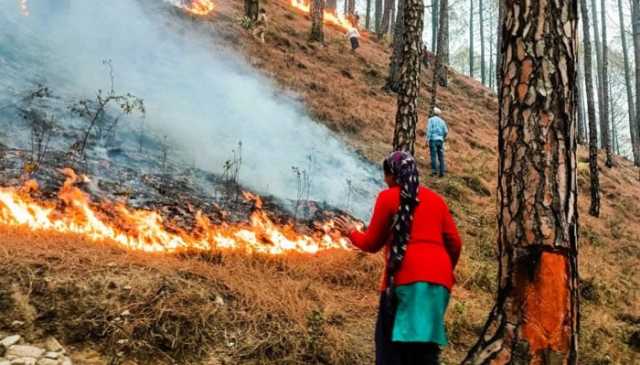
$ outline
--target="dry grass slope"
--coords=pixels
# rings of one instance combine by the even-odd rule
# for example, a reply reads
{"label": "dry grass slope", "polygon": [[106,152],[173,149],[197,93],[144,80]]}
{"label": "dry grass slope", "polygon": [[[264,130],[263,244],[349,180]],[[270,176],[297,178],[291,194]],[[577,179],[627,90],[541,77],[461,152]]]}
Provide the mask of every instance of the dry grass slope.
{"label": "dry grass slope", "polygon": [[[35,338],[53,333],[77,349],[75,356],[83,363],[193,363],[196,359],[212,364],[372,364],[372,334],[377,298],[376,289],[382,258],[349,252],[326,252],[317,256],[266,257],[224,253],[204,255],[157,256],[124,251],[107,244],[97,244],[66,236],[36,235],[25,231],[1,229],[0,234],[0,311],[0,332],[16,320],[25,321],[24,330]],[[389,54],[388,46],[365,39],[358,54],[351,54],[341,32],[326,28],[326,46],[307,43],[309,20],[303,15],[292,12],[284,0],[263,1],[272,21],[265,46],[256,42],[236,20],[241,14],[242,0],[220,1],[217,13],[208,20],[229,46],[234,47],[282,89],[299,94],[311,115],[339,134],[366,158],[379,162],[390,149],[395,112],[395,97],[382,91]],[[448,151],[450,176],[436,182],[424,175],[422,181],[446,197],[461,229],[465,245],[448,318],[451,345],[444,352],[445,364],[458,363],[478,334],[492,303],[496,282],[495,237],[495,186],[497,166],[496,98],[491,92],[475,81],[451,72],[450,88],[441,91],[440,105],[452,131]],[[618,168],[602,171],[603,205],[601,219],[588,216],[586,150],[579,151],[581,237],[580,258],[582,290],[581,364],[631,364],[640,362],[640,280],[636,270],[640,264],[640,185],[637,172],[628,161],[617,160]],[[419,130],[424,130],[430,72],[425,70]],[[427,172],[425,142],[417,142],[421,171]]]}

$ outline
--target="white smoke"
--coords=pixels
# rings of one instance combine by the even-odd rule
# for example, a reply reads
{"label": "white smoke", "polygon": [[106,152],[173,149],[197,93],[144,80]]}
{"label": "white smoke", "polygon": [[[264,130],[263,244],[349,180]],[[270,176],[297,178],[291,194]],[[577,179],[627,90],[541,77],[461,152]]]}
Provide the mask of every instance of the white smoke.
{"label": "white smoke", "polygon": [[[378,169],[363,161],[325,127],[310,119],[303,107],[291,97],[284,95],[267,79],[252,69],[231,51],[219,47],[211,26],[171,15],[164,1],[111,0],[107,1],[67,0],[29,0],[30,17],[22,16],[16,0],[0,0],[0,107],[16,93],[35,82],[44,82],[57,92],[92,97],[98,88],[107,89],[110,83],[101,60],[111,59],[114,67],[116,90],[132,93],[143,98],[147,108],[146,125],[160,135],[167,135],[177,148],[188,153],[199,168],[219,173],[238,142],[242,141],[243,164],[240,173],[241,182],[255,190],[285,199],[296,199],[297,182],[291,168],[295,166],[311,171],[311,198],[344,208],[347,195],[351,195],[353,214],[362,217],[368,216],[372,199],[380,186]],[[347,192],[347,178],[365,194],[354,195]],[[311,154],[313,160],[312,169],[308,158]]]}

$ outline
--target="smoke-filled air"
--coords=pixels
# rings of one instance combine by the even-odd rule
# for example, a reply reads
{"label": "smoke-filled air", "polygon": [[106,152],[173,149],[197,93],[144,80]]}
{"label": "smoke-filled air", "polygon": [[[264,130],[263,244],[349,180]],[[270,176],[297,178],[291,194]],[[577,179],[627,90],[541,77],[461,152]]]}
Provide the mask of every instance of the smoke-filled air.
{"label": "smoke-filled air", "polygon": [[[172,2],[123,0],[104,2],[73,0],[56,1],[30,0],[22,10],[20,1],[0,0],[0,101],[1,113],[11,113],[10,105],[36,84],[45,84],[59,95],[71,98],[93,97],[98,89],[107,90],[111,87],[110,71],[102,62],[111,59],[114,89],[143,98],[146,108],[146,118],[128,117],[127,124],[132,132],[138,130],[142,122],[152,135],[167,139],[172,157],[185,164],[216,173],[222,173],[224,164],[241,147],[242,162],[239,174],[240,183],[256,191],[283,199],[296,199],[299,181],[293,167],[308,175],[309,198],[352,211],[355,216],[367,218],[370,208],[368,202],[381,183],[379,170],[361,158],[328,130],[310,117],[294,95],[285,93],[249,66],[243,58],[218,45],[215,32],[211,26],[177,15]],[[16,138],[11,143],[26,143],[26,139]]]}

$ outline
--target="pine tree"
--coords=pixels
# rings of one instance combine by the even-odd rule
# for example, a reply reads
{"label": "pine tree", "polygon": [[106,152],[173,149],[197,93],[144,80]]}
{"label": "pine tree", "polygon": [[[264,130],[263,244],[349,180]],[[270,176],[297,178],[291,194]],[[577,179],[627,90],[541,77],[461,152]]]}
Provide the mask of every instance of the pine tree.
{"label": "pine tree", "polygon": [[424,7],[423,0],[404,0],[404,35],[400,67],[400,84],[397,101],[397,110],[393,144],[394,150],[403,150],[414,154],[416,127],[418,120],[418,103],[417,99],[419,94],[421,61],[423,46],[422,42]]}
{"label": "pine tree", "polygon": [[393,49],[390,61],[390,68],[389,75],[386,82],[385,89],[394,92],[398,92],[400,87],[400,68],[403,45],[404,45],[404,14],[405,0],[398,0],[398,15],[395,24],[393,42]]}
{"label": "pine tree", "polygon": [[599,217],[600,205],[598,155],[598,145],[597,124],[593,89],[594,84],[592,74],[593,67],[592,56],[592,48],[590,30],[589,15],[586,0],[580,0],[581,15],[582,15],[584,54],[584,72],[587,107],[587,111],[589,130],[589,155],[590,177],[590,187],[591,201],[589,214],[595,217]]}
{"label": "pine tree", "polygon": [[608,66],[608,48],[606,18],[606,0],[601,0],[602,32],[602,66],[601,70],[602,76],[602,88],[601,92],[602,98],[601,125],[603,141],[603,148],[605,149],[606,155],[605,166],[611,168],[613,165],[613,149],[610,131],[611,125],[611,120],[609,112],[609,87]]}
{"label": "pine tree", "polygon": [[479,0],[479,18],[480,40],[480,44],[481,54],[480,58],[481,76],[481,80],[484,85],[488,84],[487,83],[486,73],[485,54],[485,48],[484,25],[484,5],[483,0]]}
{"label": "pine tree", "polygon": [[640,0],[633,0],[632,11],[633,34],[633,38],[635,58],[635,72],[636,80],[635,88],[636,104],[635,108],[636,126],[636,130],[638,134],[638,140],[640,144]]}
{"label": "pine tree", "polygon": [[375,21],[375,25],[374,29],[376,34],[380,34],[382,27],[382,16],[383,0],[375,0],[375,6],[374,13]]}
{"label": "pine tree", "polygon": [[635,106],[633,96],[632,78],[631,76],[629,55],[626,37],[626,31],[625,27],[622,0],[618,0],[618,8],[620,28],[624,65],[625,83],[630,131],[633,157],[636,166],[640,166],[640,137],[636,123],[635,110]]}
{"label": "pine tree", "polygon": [[440,5],[439,0],[431,0],[432,16],[432,43],[431,52],[435,55],[437,52],[437,41],[439,21],[439,11]]}
{"label": "pine tree", "polygon": [[448,75],[447,73],[449,57],[449,49],[448,32],[449,28],[448,23],[449,18],[448,15],[448,0],[438,0],[440,1],[438,34],[437,43],[438,45],[436,58],[437,58],[435,71],[437,76],[438,82],[441,87],[448,87]]}
{"label": "pine tree", "polygon": [[498,224],[499,286],[496,303],[477,343],[465,359],[464,364],[577,364],[578,312],[577,207],[576,142],[576,99],[575,95],[577,44],[577,2],[568,0],[545,1],[541,0],[506,0],[503,39],[505,51],[503,61],[503,86],[499,94],[499,117]]}
{"label": "pine tree", "polygon": [[324,23],[324,0],[311,0],[310,9],[312,23],[311,26],[311,30],[309,40],[317,42],[324,42],[323,21]]}
{"label": "pine tree", "polygon": [[244,3],[245,12],[245,16],[249,18],[252,22],[257,20],[260,6],[259,5],[259,0],[245,0]]}
{"label": "pine tree", "polygon": [[469,75],[472,79],[474,76],[474,33],[473,24],[474,20],[473,13],[474,8],[473,4],[473,0],[470,0],[469,15]]}

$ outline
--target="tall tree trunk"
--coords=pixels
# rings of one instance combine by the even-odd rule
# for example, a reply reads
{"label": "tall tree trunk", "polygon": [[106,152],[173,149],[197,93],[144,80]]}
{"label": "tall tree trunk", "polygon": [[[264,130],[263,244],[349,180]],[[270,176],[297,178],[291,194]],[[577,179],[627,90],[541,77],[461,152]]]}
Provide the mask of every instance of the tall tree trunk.
{"label": "tall tree trunk", "polygon": [[499,121],[498,221],[499,286],[496,304],[478,341],[465,359],[464,364],[577,364],[578,312],[578,293],[577,228],[578,222],[576,164],[576,101],[575,97],[577,2],[568,0],[547,1],[543,0],[506,0],[503,40],[507,51],[502,62],[506,71],[499,97],[500,110]]}
{"label": "tall tree trunk", "polygon": [[437,52],[437,56],[438,60],[436,64],[440,66],[435,68],[440,87],[448,87],[448,67],[449,53],[448,28],[449,30],[448,21],[448,0],[439,0],[440,4],[439,16],[438,37],[437,41],[438,45]]}
{"label": "tall tree trunk", "polygon": [[635,108],[636,126],[636,130],[638,134],[638,140],[640,145],[640,0],[633,0],[632,10],[633,34],[633,38],[635,58],[635,89],[636,103]]}
{"label": "tall tree trunk", "polygon": [[504,4],[505,0],[498,0],[498,20],[496,30],[497,30],[496,57],[496,78],[497,92],[499,93],[502,86],[501,84],[503,71],[502,68],[502,62],[504,51],[502,39],[502,36],[504,24]]}
{"label": "tall tree trunk", "polygon": [[591,0],[593,19],[593,24],[595,45],[597,82],[596,86],[598,101],[598,117],[600,129],[599,138],[600,146],[604,149],[604,136],[602,128],[603,110],[602,102],[603,98],[602,91],[603,86],[602,75],[602,48],[600,42],[600,38],[601,34],[599,30],[599,24],[597,3],[596,0]]}
{"label": "tall tree trunk", "polygon": [[479,0],[479,19],[480,39],[481,57],[480,55],[481,76],[481,80],[484,85],[488,84],[487,83],[486,73],[485,54],[485,49],[484,26],[484,5],[483,0]]}
{"label": "tall tree trunk", "polygon": [[597,125],[594,95],[594,84],[592,75],[593,69],[591,36],[590,31],[589,14],[586,0],[580,0],[580,5],[583,27],[584,61],[584,72],[589,132],[589,155],[590,177],[590,186],[591,202],[589,214],[595,217],[599,217],[600,205],[599,180],[598,157],[598,140]]}
{"label": "tall tree trunk", "polygon": [[400,88],[401,74],[400,69],[402,53],[403,53],[404,39],[404,16],[405,0],[398,0],[398,15],[395,24],[393,42],[393,49],[390,61],[390,69],[385,88],[387,90],[398,92]]}
{"label": "tall tree trunk", "polygon": [[438,37],[439,17],[439,11],[440,5],[439,0],[431,0],[432,8],[432,43],[431,52],[435,55],[437,52],[437,41]]}
{"label": "tall tree trunk", "polygon": [[608,67],[608,50],[606,8],[606,0],[601,0],[602,37],[602,91],[602,105],[603,109],[601,113],[601,128],[603,131],[603,147],[606,152],[606,156],[605,165],[610,168],[613,166],[613,153],[611,137],[609,131],[611,122],[609,112],[609,90]]}
{"label": "tall tree trunk", "polygon": [[245,0],[244,3],[245,12],[245,16],[252,20],[252,21],[256,21],[258,17],[259,9],[259,0]]}
{"label": "tall tree trunk", "polygon": [[375,0],[375,7],[374,11],[375,21],[375,29],[374,29],[376,34],[381,34],[382,24],[383,2],[383,0]]}
{"label": "tall tree trunk", "polygon": [[626,38],[626,31],[625,27],[622,0],[618,0],[618,8],[621,37],[621,41],[623,52],[626,91],[629,122],[633,157],[635,165],[640,167],[640,137],[636,123],[635,110],[635,106],[633,97],[632,76],[631,78],[630,63],[628,49]]}
{"label": "tall tree trunk", "polygon": [[381,32],[378,33],[378,39],[382,39],[389,31],[390,22],[391,16],[391,10],[394,4],[394,0],[385,0],[384,3],[384,8],[383,15],[382,19]]}
{"label": "tall tree trunk", "polygon": [[[444,68],[442,55],[441,51],[441,47],[444,43],[443,36],[444,38],[444,34],[441,30],[443,25],[439,23],[438,30],[439,28],[437,40],[438,47],[435,59],[435,65],[432,72],[431,97],[429,112],[429,116],[434,115],[434,110],[437,105],[437,97],[438,87],[440,83],[440,76],[442,73],[442,69]],[[440,6],[447,6],[448,0],[440,0]],[[442,21],[443,17],[440,17],[439,21]]]}
{"label": "tall tree trunk", "polygon": [[473,14],[474,8],[473,4],[473,0],[470,0],[469,17],[469,71],[469,75],[472,79],[474,76],[474,32],[473,25],[474,19]]}
{"label": "tall tree trunk", "polygon": [[368,32],[370,29],[371,21],[370,23],[371,17],[371,0],[367,0],[366,5],[366,13],[365,24],[365,28],[366,28]]}
{"label": "tall tree trunk", "polygon": [[418,119],[418,103],[417,99],[419,94],[421,61],[423,45],[422,40],[424,9],[423,0],[404,0],[404,35],[400,68],[400,87],[398,92],[396,121],[393,142],[393,150],[403,150],[414,154],[416,127]]}
{"label": "tall tree trunk", "polygon": [[347,15],[354,15],[356,11],[356,0],[346,0],[345,3],[347,6],[345,13]]}
{"label": "tall tree trunk", "polygon": [[309,40],[319,42],[324,42],[323,22],[324,20],[324,0],[311,0],[310,9],[312,23],[311,26],[311,30]]}
{"label": "tall tree trunk", "polygon": [[577,107],[578,115],[578,144],[582,145],[586,144],[586,118],[584,108],[584,95],[583,91],[584,77],[583,63],[579,59],[578,64],[578,72],[576,88],[577,88],[578,108]]}

